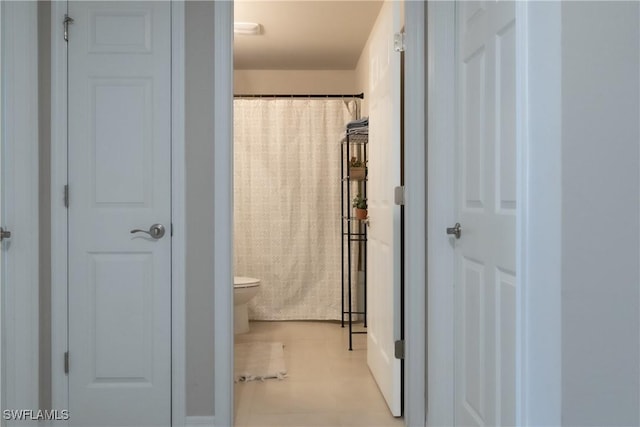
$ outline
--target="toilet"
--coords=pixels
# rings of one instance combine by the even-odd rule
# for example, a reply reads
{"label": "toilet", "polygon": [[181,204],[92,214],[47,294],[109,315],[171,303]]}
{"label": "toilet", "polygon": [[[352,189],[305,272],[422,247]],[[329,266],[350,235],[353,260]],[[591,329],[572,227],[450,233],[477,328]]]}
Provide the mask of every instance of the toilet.
{"label": "toilet", "polygon": [[234,334],[249,333],[248,308],[248,303],[258,292],[260,284],[260,280],[255,278],[238,276],[234,276]]}

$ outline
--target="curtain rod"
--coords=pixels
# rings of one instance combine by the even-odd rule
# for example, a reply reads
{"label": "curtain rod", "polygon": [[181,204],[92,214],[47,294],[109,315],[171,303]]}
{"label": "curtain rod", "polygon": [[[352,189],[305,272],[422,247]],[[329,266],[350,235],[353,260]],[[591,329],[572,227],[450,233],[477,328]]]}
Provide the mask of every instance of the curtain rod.
{"label": "curtain rod", "polygon": [[364,92],[359,94],[326,94],[322,95],[318,94],[307,94],[309,95],[301,94],[235,94],[233,98],[355,98],[364,99]]}

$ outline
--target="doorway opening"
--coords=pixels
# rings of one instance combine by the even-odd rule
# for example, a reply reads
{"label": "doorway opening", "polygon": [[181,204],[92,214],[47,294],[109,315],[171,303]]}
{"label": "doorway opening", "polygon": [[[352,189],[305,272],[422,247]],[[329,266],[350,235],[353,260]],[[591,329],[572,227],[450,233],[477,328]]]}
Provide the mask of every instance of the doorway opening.
{"label": "doorway opening", "polygon": [[[353,351],[349,351],[347,328],[341,328],[340,273],[340,220],[341,140],[348,122],[366,117],[387,118],[370,125],[371,139],[396,131],[397,165],[380,147],[367,154],[367,187],[381,185],[380,176],[400,184],[400,53],[386,51],[393,39],[394,19],[401,20],[399,2],[341,2],[339,11],[335,2],[270,2],[235,2],[235,23],[257,24],[258,35],[234,35],[234,93],[252,96],[236,98],[234,109],[234,275],[259,279],[258,294],[249,301],[249,332],[235,335],[235,363],[242,366],[245,356],[238,349],[257,342],[283,343],[288,378],[264,383],[242,382],[235,385],[235,425],[251,425],[254,418],[291,419],[304,426],[300,413],[317,413],[329,425],[352,425],[372,411],[391,425],[402,425],[401,414],[401,363],[379,341],[393,346],[393,340],[401,338],[400,288],[401,260],[397,241],[385,241],[380,225],[386,217],[390,229],[397,223],[399,240],[400,208],[369,192],[369,211],[378,223],[365,226],[371,233],[373,249],[359,244],[353,259],[364,259],[363,250],[372,251],[376,263],[365,270],[359,262],[354,266],[355,277],[374,274],[367,287],[376,286],[376,277],[386,277],[399,286],[381,290],[385,301],[367,298],[367,329],[360,314],[353,342]],[[366,295],[362,282],[356,284],[354,310],[362,313]],[[314,96],[364,93],[364,99],[319,99]],[[292,260],[290,254],[308,251],[309,261]],[[320,277],[331,265],[334,270],[324,282],[312,276],[320,271]],[[307,214],[304,209],[314,211],[310,223],[297,222]],[[353,187],[352,197],[363,191],[362,184]],[[312,268],[302,276],[300,263]],[[300,98],[273,95],[312,95]],[[320,291],[313,291],[314,282],[321,284]],[[289,164],[303,164],[299,172]],[[304,306],[308,294],[313,304]],[[350,209],[352,200],[342,200]],[[292,210],[296,203],[303,212]],[[287,182],[293,182],[293,188],[286,189]],[[328,259],[323,268],[317,266]]]}

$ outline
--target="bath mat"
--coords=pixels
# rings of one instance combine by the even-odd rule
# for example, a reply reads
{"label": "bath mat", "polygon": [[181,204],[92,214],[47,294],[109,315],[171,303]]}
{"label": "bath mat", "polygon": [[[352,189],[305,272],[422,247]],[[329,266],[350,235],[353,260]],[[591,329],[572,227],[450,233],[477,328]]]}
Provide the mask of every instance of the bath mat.
{"label": "bath mat", "polygon": [[235,344],[234,348],[235,352],[234,359],[234,382],[243,382],[255,380],[262,380],[272,378],[282,379],[286,377],[287,373],[284,360],[284,345],[279,342],[254,342]]}

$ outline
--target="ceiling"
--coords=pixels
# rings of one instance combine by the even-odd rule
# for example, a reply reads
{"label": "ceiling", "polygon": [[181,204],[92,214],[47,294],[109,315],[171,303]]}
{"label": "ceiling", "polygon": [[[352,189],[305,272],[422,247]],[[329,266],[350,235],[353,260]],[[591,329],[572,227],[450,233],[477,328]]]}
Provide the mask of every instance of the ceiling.
{"label": "ceiling", "polygon": [[262,34],[257,36],[235,35],[234,46],[234,69],[263,69],[324,70],[334,69],[349,70],[354,69],[381,7],[382,1],[359,0],[355,1],[331,1],[303,0],[275,1],[267,0],[253,1],[235,0],[235,22],[254,22],[262,25]]}

